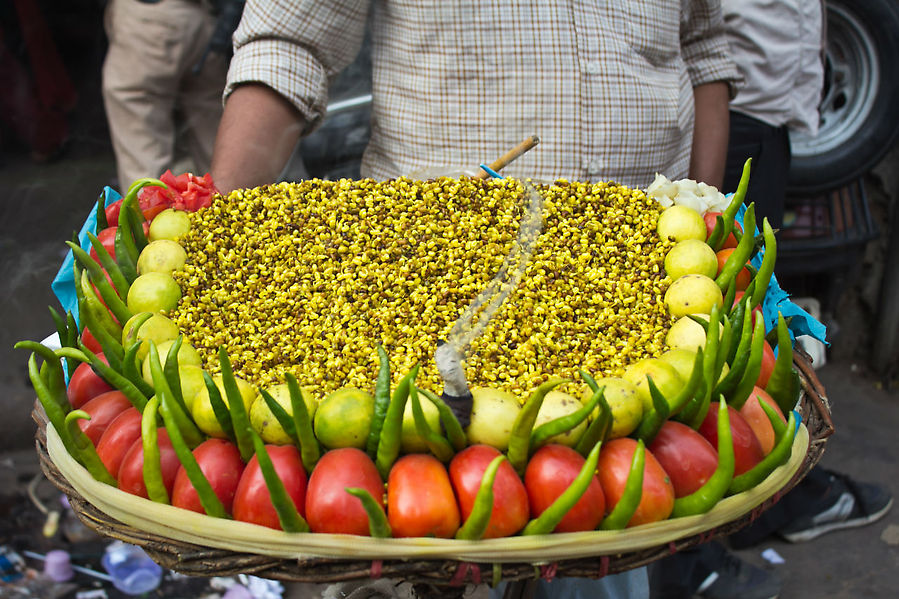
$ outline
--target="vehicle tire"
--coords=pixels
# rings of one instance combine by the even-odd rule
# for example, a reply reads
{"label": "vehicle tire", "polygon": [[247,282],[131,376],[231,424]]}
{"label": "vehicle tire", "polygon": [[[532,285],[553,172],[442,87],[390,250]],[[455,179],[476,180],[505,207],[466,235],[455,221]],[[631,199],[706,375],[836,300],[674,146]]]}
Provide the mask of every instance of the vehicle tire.
{"label": "vehicle tire", "polygon": [[899,132],[899,10],[898,0],[828,0],[826,4],[827,24],[827,39],[824,92],[821,107],[821,122],[818,135],[814,138],[801,134],[791,135],[792,155],[790,178],[790,190],[803,193],[817,192],[833,189],[863,174],[872,167],[890,150]]}

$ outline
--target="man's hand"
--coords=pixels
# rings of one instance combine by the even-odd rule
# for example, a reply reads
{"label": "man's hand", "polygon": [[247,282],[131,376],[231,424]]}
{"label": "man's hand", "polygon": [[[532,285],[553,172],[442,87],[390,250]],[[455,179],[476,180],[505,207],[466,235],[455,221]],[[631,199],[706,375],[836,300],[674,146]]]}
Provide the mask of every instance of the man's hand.
{"label": "man's hand", "polygon": [[270,88],[260,84],[247,84],[236,88],[227,100],[215,143],[212,165],[212,177],[218,189],[224,194],[238,188],[253,187],[274,182],[289,159],[303,129],[303,119],[295,107],[279,94]]}
{"label": "man's hand", "polygon": [[729,86],[723,82],[713,82],[694,87],[695,119],[693,141],[689,173],[689,178],[712,185],[720,189],[723,184],[729,133]]}

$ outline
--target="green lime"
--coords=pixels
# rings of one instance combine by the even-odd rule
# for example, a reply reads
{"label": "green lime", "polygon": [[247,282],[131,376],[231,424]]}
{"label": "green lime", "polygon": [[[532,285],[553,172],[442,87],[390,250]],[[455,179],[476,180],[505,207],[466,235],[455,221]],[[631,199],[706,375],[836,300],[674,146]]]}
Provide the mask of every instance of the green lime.
{"label": "green lime", "polygon": [[370,393],[354,388],[343,388],[329,394],[319,405],[314,417],[314,433],[321,444],[330,449],[349,447],[364,449],[369,435],[374,408],[374,398]]}

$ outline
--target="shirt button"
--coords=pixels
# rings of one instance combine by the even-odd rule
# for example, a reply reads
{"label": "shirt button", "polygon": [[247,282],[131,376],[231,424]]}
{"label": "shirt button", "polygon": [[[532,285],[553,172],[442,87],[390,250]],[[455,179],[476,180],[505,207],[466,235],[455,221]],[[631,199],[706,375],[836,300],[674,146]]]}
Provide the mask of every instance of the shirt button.
{"label": "shirt button", "polygon": [[602,73],[602,66],[600,61],[592,60],[586,62],[585,67],[587,74],[595,75]]}

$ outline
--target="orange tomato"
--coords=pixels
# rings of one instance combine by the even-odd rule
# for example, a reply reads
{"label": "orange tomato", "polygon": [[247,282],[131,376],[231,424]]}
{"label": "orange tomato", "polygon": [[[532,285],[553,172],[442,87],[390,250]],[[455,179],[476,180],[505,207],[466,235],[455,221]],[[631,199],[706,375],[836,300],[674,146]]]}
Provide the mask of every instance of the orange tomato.
{"label": "orange tomato", "polygon": [[394,537],[423,537],[452,538],[460,525],[460,514],[448,473],[442,463],[431,455],[423,454],[410,454],[401,458],[395,463],[388,476],[388,520],[393,532]]}
{"label": "orange tomato", "polygon": [[[737,291],[745,291],[752,279],[752,273],[745,267],[739,271],[736,278]],[[723,248],[716,253],[718,264],[717,274],[720,274],[727,260],[733,252],[735,248]]]}

